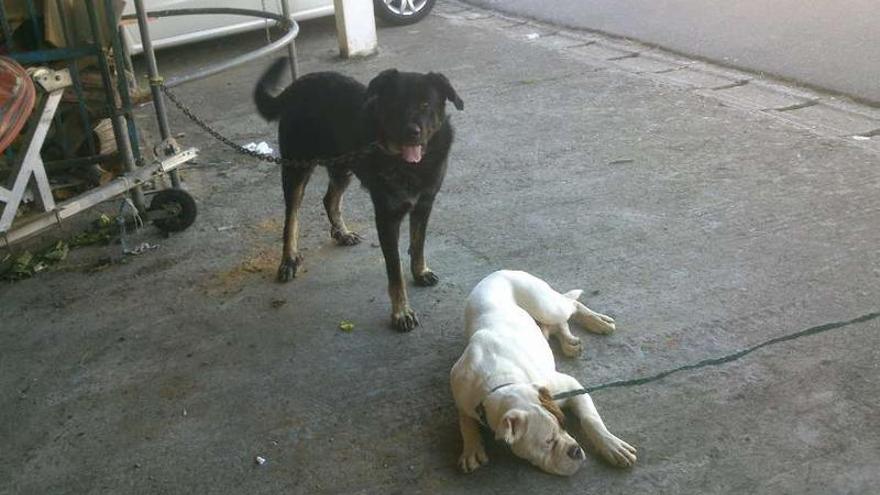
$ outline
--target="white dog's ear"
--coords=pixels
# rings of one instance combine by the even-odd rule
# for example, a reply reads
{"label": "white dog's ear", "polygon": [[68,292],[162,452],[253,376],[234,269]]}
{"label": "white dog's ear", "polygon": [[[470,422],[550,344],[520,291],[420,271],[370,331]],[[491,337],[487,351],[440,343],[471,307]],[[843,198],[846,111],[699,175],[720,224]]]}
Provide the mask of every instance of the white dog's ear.
{"label": "white dog's ear", "polygon": [[581,295],[582,295],[583,291],[584,290],[572,290],[563,294],[564,297],[574,300],[578,300]]}
{"label": "white dog's ear", "polygon": [[500,421],[499,425],[496,429],[496,439],[501,440],[510,445],[516,442],[525,433],[526,419],[527,415],[525,411],[521,410],[513,409],[504,414]]}

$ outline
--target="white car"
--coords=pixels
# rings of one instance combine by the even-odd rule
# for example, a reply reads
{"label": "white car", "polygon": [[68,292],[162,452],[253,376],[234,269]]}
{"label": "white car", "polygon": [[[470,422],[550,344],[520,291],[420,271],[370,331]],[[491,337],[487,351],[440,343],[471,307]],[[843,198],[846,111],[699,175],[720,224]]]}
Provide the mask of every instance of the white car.
{"label": "white car", "polygon": [[[265,19],[247,16],[206,14],[166,17],[155,19],[150,22],[150,32],[155,49],[184,44],[262,28],[266,25]],[[148,12],[153,11],[177,9],[224,7],[265,11],[281,14],[280,0],[145,0],[145,6]],[[373,0],[376,15],[389,23],[401,25],[417,22],[429,13],[436,0]],[[333,15],[334,11],[333,0],[288,0],[293,17],[298,21]],[[142,49],[137,24],[132,22],[125,27],[132,53],[140,53]],[[127,1],[123,14],[134,14],[133,2]]]}

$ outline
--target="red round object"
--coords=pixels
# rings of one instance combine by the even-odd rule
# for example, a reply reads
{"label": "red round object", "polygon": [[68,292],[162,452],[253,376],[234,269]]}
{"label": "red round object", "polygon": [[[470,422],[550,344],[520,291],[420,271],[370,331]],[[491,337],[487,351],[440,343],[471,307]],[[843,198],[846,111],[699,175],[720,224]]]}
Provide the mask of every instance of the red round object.
{"label": "red round object", "polygon": [[33,109],[35,101],[35,90],[33,82],[25,69],[13,59],[0,56],[0,154],[12,143],[26,123]]}

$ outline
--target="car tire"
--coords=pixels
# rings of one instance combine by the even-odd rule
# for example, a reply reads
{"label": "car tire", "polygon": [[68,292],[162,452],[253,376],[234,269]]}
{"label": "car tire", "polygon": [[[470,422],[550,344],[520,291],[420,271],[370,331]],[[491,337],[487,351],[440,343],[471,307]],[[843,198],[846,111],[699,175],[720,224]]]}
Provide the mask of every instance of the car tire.
{"label": "car tire", "polygon": [[[388,23],[395,25],[407,25],[415,23],[427,16],[435,4],[436,0],[373,0],[375,13],[377,17]],[[415,7],[414,11],[411,6]]]}

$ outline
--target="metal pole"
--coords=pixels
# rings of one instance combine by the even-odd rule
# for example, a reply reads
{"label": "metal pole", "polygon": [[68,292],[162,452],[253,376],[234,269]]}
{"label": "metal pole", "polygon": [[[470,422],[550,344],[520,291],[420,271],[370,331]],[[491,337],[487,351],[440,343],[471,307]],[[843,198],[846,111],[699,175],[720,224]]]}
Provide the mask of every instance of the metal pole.
{"label": "metal pole", "polygon": [[[161,137],[163,141],[172,138],[167,116],[167,110],[163,96],[160,87],[164,81],[159,74],[154,51],[143,0],[134,0],[134,2],[143,51],[147,64],[150,88]],[[180,188],[180,180],[177,171],[170,173],[173,187]]]}
{"label": "metal pole", "polygon": [[[32,24],[31,27],[38,49],[42,48],[44,44],[44,38],[42,30],[40,28],[40,18],[37,13],[33,0],[26,0],[26,5],[27,13]],[[13,39],[9,38],[6,42],[11,43]]]}
{"label": "metal pole", "polygon": [[141,164],[141,157],[137,129],[134,120],[132,110],[132,105],[127,78],[125,72],[124,56],[121,39],[121,31],[119,28],[115,11],[114,12],[113,0],[105,0],[104,7],[108,30],[109,35],[112,37],[112,49],[114,57],[117,79],[117,86],[121,98],[123,114],[126,119],[129,135],[134,156],[136,163]]}
{"label": "metal pole", "polygon": [[[197,69],[187,74],[170,77],[162,81],[163,88],[171,88],[184,83],[210,76],[250,61],[254,60],[288,45],[295,39],[299,32],[299,26],[294,20],[287,20],[281,15],[273,12],[234,8],[223,8],[210,7],[206,8],[189,8],[151,11],[148,16],[152,19],[167,17],[193,15],[237,15],[264,18],[273,20],[286,29],[284,35],[267,45],[241,55],[225,59],[221,62]],[[137,19],[137,14],[127,14],[122,19]]]}
{"label": "metal pole", "polygon": [[171,88],[187,82],[210,76],[250,61],[255,60],[288,44],[297,36],[299,28],[297,24],[292,23],[288,25],[288,32],[282,37],[268,45],[263,46],[256,50],[234,57],[227,59],[222,62],[211,65],[181,76],[173,76],[164,81],[165,88]]}
{"label": "metal pole", "polygon": [[[94,155],[98,154],[99,150],[97,150],[91,121],[89,117],[79,73],[79,68],[76,59],[71,59],[68,63],[68,68],[70,72],[74,90],[76,96],[80,118],[86,131],[86,139],[90,155]],[[66,48],[72,48],[74,45],[74,39],[70,30],[67,20],[68,13],[62,0],[56,0],[55,5],[59,15]]]}
{"label": "metal pole", "polygon": [[[296,81],[299,72],[295,44],[295,40],[291,40],[288,46],[288,50],[292,79]],[[288,23],[292,22],[289,4],[289,0],[281,0],[282,14]]]}
{"label": "metal pole", "polygon": [[[100,27],[95,9],[94,0],[85,0],[91,29],[93,34],[97,57],[102,79],[102,84],[105,91],[107,108],[110,115],[117,147],[123,159],[126,172],[133,172],[136,168],[133,153],[124,117],[120,113],[116,105],[113,80],[105,51],[103,47],[103,40]],[[144,196],[140,186],[135,186],[132,190],[133,201],[140,212],[146,212]]]}

